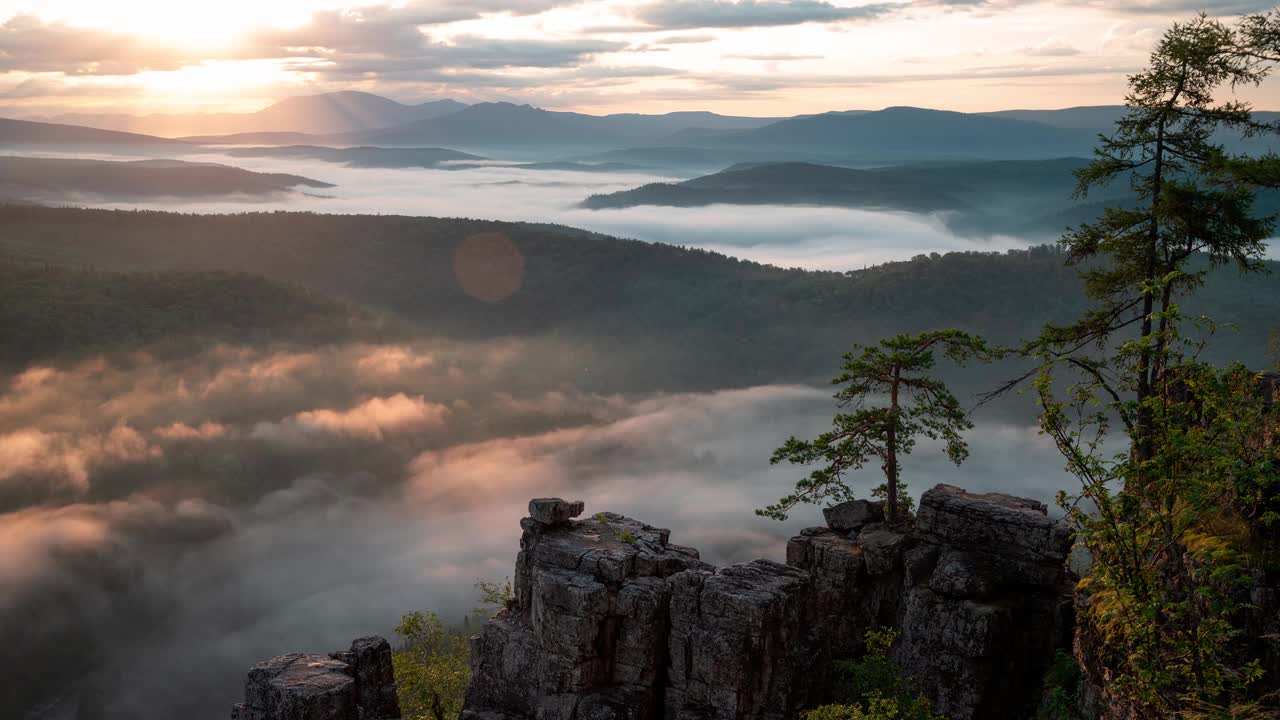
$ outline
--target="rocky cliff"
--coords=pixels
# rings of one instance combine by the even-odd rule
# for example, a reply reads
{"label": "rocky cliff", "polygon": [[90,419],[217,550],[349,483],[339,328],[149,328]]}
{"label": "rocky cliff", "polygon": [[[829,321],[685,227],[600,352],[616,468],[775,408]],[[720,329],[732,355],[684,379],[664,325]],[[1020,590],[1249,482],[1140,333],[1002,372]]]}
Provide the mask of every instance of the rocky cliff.
{"label": "rocky cliff", "polygon": [[356,639],[348,650],[332,652],[328,655],[288,654],[259,663],[249,670],[245,688],[245,702],[235,705],[231,714],[232,720],[392,720],[400,716],[392,663],[392,651],[388,641],[379,636]]}
{"label": "rocky cliff", "polygon": [[1044,504],[1004,495],[980,495],[942,484],[924,494],[915,522],[899,529],[884,525],[878,505],[857,500],[827,511],[828,527],[808,529],[788,543],[786,564],[763,560],[717,569],[701,561],[696,550],[669,543],[669,532],[608,512],[580,521],[581,504],[552,499],[532,500],[517,559],[514,603],[485,626],[473,645],[473,675],[463,720],[785,720],[825,697],[831,658],[859,655],[867,629],[887,624],[901,629],[893,654],[940,710],[954,720],[1030,717],[1038,697],[1040,677],[1055,647],[1065,642],[1069,625],[1071,584],[1063,567],[1071,542],[1065,527],[1049,518]]}
{"label": "rocky cliff", "polygon": [[[1069,642],[1072,582],[1064,568],[1070,544],[1069,532],[1039,502],[998,494],[977,494],[941,484],[924,494],[917,517],[900,527],[885,525],[879,504],[856,500],[825,510],[827,527],[810,528],[788,542],[786,564],[762,560],[717,569],[700,559],[697,550],[670,543],[669,531],[609,512],[578,521],[584,504],[552,498],[531,500],[517,557],[512,604],[487,623],[472,644],[473,673],[462,720],[790,720],[827,697],[832,660],[862,654],[867,630],[885,625],[900,629],[893,655],[940,711],[953,720],[1030,718],[1039,697],[1040,679],[1054,649]],[[284,655],[250,669],[244,701],[233,710],[233,720],[373,720],[398,717],[389,645],[382,638],[367,638],[331,655]]]}

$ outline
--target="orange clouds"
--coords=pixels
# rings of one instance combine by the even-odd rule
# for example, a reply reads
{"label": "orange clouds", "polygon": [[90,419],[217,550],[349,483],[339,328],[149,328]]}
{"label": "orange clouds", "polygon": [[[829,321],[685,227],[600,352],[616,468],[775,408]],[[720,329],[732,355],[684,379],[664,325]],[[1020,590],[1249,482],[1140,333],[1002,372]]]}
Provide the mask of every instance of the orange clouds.
{"label": "orange clouds", "polygon": [[121,422],[106,433],[74,436],[63,433],[48,433],[37,430],[24,430],[0,436],[0,482],[26,474],[52,475],[70,484],[75,491],[82,492],[89,490],[91,469],[99,465],[137,461],[160,456],[160,448],[152,446],[138,431]]}
{"label": "orange clouds", "polygon": [[291,420],[304,429],[315,429],[373,440],[382,440],[385,435],[400,432],[441,428],[448,410],[445,406],[426,402],[423,396],[409,397],[402,392],[387,398],[372,398],[345,411],[319,410],[299,413]]}

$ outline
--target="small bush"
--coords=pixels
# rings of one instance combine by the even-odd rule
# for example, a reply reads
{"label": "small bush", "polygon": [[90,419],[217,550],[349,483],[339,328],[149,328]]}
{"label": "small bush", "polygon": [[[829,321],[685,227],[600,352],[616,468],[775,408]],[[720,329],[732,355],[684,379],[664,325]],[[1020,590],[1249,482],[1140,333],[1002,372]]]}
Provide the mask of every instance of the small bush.
{"label": "small bush", "polygon": [[834,662],[833,704],[821,706],[805,713],[805,720],[944,720],[943,716],[933,711],[928,701],[912,684],[888,655],[897,638],[897,632],[890,627],[868,631],[865,639],[867,654],[862,658],[855,660],[842,660]]}
{"label": "small bush", "polygon": [[471,675],[469,645],[466,637],[456,630],[447,628],[435,613],[415,611],[405,615],[395,631],[401,642],[392,658],[402,714],[405,720],[455,720],[460,713]]}
{"label": "small bush", "polygon": [[1046,672],[1044,682],[1045,695],[1038,717],[1042,720],[1071,720],[1076,697],[1082,676],[1079,665],[1075,658],[1062,650],[1057,650],[1053,663]]}
{"label": "small bush", "polygon": [[475,588],[479,591],[482,607],[476,609],[476,614],[486,616],[494,614],[497,610],[514,608],[515,598],[512,582],[509,577],[500,582],[480,579],[476,581]]}

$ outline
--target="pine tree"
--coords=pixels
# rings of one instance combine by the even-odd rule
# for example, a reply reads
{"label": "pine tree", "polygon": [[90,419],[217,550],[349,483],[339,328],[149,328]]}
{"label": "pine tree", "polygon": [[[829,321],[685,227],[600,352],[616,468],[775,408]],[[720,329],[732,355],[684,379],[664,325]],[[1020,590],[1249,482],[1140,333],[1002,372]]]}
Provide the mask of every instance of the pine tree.
{"label": "pine tree", "polygon": [[[770,462],[807,465],[820,462],[825,464],[797,482],[794,492],[756,513],[783,521],[792,507],[803,502],[842,501],[854,498],[845,474],[862,468],[869,460],[880,459],[886,482],[875,492],[885,498],[887,519],[898,521],[904,496],[901,478],[901,458],[911,452],[919,436],[943,441],[947,456],[958,465],[967,457],[968,449],[960,433],[972,427],[966,412],[944,383],[928,375],[936,364],[935,351],[941,351],[958,365],[975,358],[986,360],[997,354],[980,338],[954,329],[915,335],[902,335],[868,346],[857,346],[844,356],[843,371],[831,384],[844,386],[833,396],[844,411],[834,416],[833,429],[810,441],[791,438],[775,452]],[[885,397],[884,405],[873,404],[874,399]]]}

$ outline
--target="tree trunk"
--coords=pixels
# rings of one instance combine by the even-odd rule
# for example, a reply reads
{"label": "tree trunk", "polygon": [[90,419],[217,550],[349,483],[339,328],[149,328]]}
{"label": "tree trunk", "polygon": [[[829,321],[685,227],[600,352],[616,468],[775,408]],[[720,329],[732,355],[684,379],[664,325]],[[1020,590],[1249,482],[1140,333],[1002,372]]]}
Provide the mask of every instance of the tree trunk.
{"label": "tree trunk", "polygon": [[[1144,343],[1139,354],[1137,397],[1138,403],[1137,418],[1136,459],[1140,464],[1152,458],[1154,451],[1151,435],[1153,421],[1151,413],[1146,403],[1152,392],[1152,376],[1153,366],[1152,349]],[[1165,147],[1165,131],[1166,119],[1162,117],[1158,123],[1155,144],[1150,207],[1151,223],[1145,270],[1146,281],[1153,284],[1156,279],[1159,242],[1159,228],[1158,210],[1163,187],[1163,166]],[[1148,341],[1153,331],[1152,316],[1155,298],[1151,290],[1144,292],[1141,328],[1141,340]]]}
{"label": "tree trunk", "polygon": [[890,420],[886,441],[886,462],[885,467],[887,491],[886,496],[886,518],[891,525],[897,521],[898,498],[898,466],[896,448],[896,438],[898,421],[900,377],[900,368],[895,366],[891,387]]}

